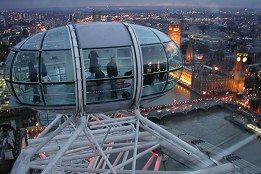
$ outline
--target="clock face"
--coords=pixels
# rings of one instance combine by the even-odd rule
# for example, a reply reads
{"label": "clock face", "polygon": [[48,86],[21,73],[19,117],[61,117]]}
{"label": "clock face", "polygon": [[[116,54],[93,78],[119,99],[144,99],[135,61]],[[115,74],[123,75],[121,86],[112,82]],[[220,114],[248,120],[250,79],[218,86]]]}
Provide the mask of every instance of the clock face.
{"label": "clock face", "polygon": [[241,59],[240,57],[237,57],[237,58],[238,63]]}
{"label": "clock face", "polygon": [[247,60],[247,58],[245,56],[243,59],[243,62],[246,62]]}

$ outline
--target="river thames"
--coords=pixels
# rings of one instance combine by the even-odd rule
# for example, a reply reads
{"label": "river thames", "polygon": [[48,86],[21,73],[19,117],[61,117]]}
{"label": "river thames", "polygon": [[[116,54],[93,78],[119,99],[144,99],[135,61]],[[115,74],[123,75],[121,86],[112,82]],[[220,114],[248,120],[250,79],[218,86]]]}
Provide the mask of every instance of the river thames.
{"label": "river thames", "polygon": [[[229,154],[233,154],[233,156],[239,157],[240,160],[232,161],[235,165],[243,167],[248,166],[246,170],[251,173],[261,173],[261,141],[254,134],[250,133],[226,119],[228,117],[234,116],[237,114],[223,107],[213,107],[206,111],[200,110],[192,111],[186,114],[179,113],[177,114],[171,114],[167,117],[165,117],[157,123],[164,126],[171,132],[176,135],[183,134],[195,140],[199,140],[208,144],[208,146],[211,146],[212,154],[210,151],[210,156],[214,158],[216,157],[218,161],[224,160],[225,156]],[[144,106],[155,106],[172,103],[184,101],[192,100],[203,97],[201,96],[183,87],[183,86],[178,85],[164,96]],[[224,153],[219,155],[221,157],[214,153],[216,148],[218,153]],[[188,143],[192,143],[189,140]]]}

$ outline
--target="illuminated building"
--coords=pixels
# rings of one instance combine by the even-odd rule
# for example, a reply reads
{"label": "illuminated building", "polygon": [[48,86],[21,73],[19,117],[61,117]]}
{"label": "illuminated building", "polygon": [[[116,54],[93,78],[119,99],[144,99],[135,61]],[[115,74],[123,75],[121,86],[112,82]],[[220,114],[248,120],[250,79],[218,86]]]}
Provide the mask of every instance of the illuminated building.
{"label": "illuminated building", "polygon": [[186,51],[186,56],[185,63],[190,63],[193,59],[193,54],[194,56],[193,51],[193,47],[191,42],[189,42],[188,47]]}
{"label": "illuminated building", "polygon": [[4,78],[3,68],[0,65],[0,104],[1,104],[0,106],[0,110],[6,110],[8,109],[9,99],[9,94]]}
{"label": "illuminated building", "polygon": [[180,49],[181,35],[181,27],[177,24],[169,24],[168,27],[168,35],[174,42],[175,40],[175,42]]}
{"label": "illuminated building", "polygon": [[227,76],[223,75],[224,76],[217,74],[212,73],[207,76],[207,78],[203,81],[202,85],[201,94],[204,94],[204,91],[206,95],[214,95],[219,93],[231,91],[230,80]]}
{"label": "illuminated building", "polygon": [[101,12],[100,11],[96,11],[94,12],[93,12],[92,16],[93,22],[101,22]]}
{"label": "illuminated building", "polygon": [[233,86],[232,91],[235,92],[239,93],[243,93],[244,89],[244,83],[245,79],[246,67],[247,63],[248,55],[247,51],[243,49],[240,49],[237,53],[233,71]]}
{"label": "illuminated building", "polygon": [[183,66],[182,74],[180,78],[180,81],[178,81],[185,85],[189,87],[191,87],[192,81],[192,70],[191,68],[187,66]]}
{"label": "illuminated building", "polygon": [[184,66],[183,69],[181,77],[179,82],[188,87],[192,90],[200,94],[205,95],[213,95],[215,94],[227,92],[232,90],[231,82],[231,78],[226,75],[218,73],[218,71],[217,67],[212,68],[208,66],[197,63],[197,64],[192,65],[188,66]]}

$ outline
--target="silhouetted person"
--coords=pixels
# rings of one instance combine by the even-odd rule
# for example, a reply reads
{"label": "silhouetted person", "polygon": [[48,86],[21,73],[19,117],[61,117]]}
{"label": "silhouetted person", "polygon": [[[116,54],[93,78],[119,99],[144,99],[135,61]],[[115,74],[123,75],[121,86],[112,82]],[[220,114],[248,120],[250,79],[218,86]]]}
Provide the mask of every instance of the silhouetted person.
{"label": "silhouetted person", "polygon": [[89,72],[91,72],[93,76],[94,76],[94,75],[96,72],[98,68],[98,60],[97,58],[99,57],[96,51],[90,51],[89,55],[88,56],[89,60],[90,58]]}
{"label": "silhouetted person", "polygon": [[[42,81],[44,82],[48,82],[49,80],[49,79],[46,67],[44,63],[44,61],[42,61],[42,66],[41,64],[42,70]],[[47,94],[47,85],[45,84],[44,83],[43,88],[44,94]]]}
{"label": "silhouetted person", "polygon": [[151,66],[147,65],[149,64],[144,64],[144,82],[143,80],[144,85],[153,85],[154,79],[154,74],[150,74],[148,73],[152,73],[148,71],[150,70],[151,71]]}
{"label": "silhouetted person", "polygon": [[118,76],[118,71],[115,57],[111,57],[111,61],[107,64],[107,73],[109,78],[111,78],[110,82],[111,84],[111,98],[117,98],[117,92],[115,91],[116,87],[116,79],[113,78]]}
{"label": "silhouetted person", "polygon": [[[103,95],[103,86],[104,82],[102,79],[101,81],[97,81],[96,83],[98,91],[98,100],[101,100]],[[98,65],[95,75],[95,79],[101,79],[105,77],[105,75],[102,71],[100,67],[102,66],[100,65]]]}
{"label": "silhouetted person", "polygon": [[[37,73],[37,72],[34,66],[33,62],[29,62],[28,64],[29,70],[29,78],[30,82],[38,82]],[[34,103],[41,102],[40,99],[39,93],[36,85],[34,85],[36,84],[32,85],[34,95],[33,97],[33,101]]]}

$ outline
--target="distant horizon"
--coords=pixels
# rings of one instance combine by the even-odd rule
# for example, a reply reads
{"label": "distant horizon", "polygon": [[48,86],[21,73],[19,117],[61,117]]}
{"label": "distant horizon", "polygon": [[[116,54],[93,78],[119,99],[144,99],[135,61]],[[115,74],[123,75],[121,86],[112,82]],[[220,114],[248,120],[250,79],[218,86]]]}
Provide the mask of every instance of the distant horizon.
{"label": "distant horizon", "polygon": [[253,7],[252,8],[234,7],[221,7],[217,8],[211,7],[193,6],[156,6],[158,5],[146,6],[137,5],[119,6],[121,5],[117,6],[116,5],[114,6],[84,6],[86,7],[81,6],[67,7],[68,6],[63,7],[59,6],[49,7],[24,7],[8,8],[4,8],[0,7],[0,10],[25,10],[48,9],[59,9],[63,8],[68,9],[72,9],[83,8],[81,9],[88,8],[94,8],[92,9],[99,8],[108,8],[114,9],[121,8],[125,9],[123,8],[129,9],[137,7],[137,8],[148,9],[154,8],[155,9],[169,8],[176,9],[174,8],[188,9],[192,8],[199,9],[235,9],[244,10],[244,9],[251,10],[249,9],[257,10],[261,10],[261,8],[257,8]]}
{"label": "distant horizon", "polygon": [[101,0],[73,0],[75,1],[69,0],[28,0],[24,1],[18,0],[1,0],[0,5],[1,5],[0,9],[4,10],[13,9],[31,9],[54,8],[76,8],[83,7],[87,8],[94,7],[92,8],[103,7],[140,7],[144,8],[155,7],[163,7],[168,8],[166,7],[174,8],[172,7],[183,8],[198,8],[221,9],[226,9],[224,8],[233,9],[261,9],[261,0],[159,0]]}

